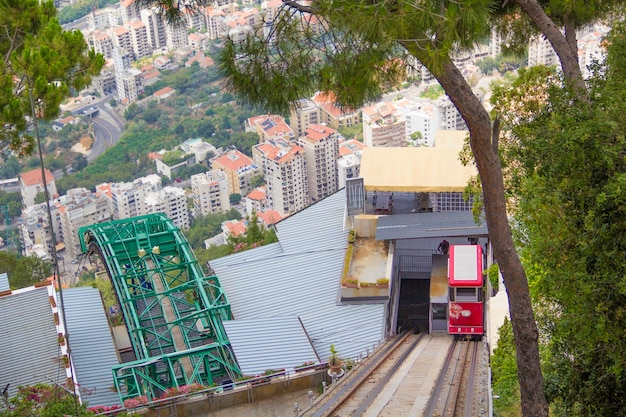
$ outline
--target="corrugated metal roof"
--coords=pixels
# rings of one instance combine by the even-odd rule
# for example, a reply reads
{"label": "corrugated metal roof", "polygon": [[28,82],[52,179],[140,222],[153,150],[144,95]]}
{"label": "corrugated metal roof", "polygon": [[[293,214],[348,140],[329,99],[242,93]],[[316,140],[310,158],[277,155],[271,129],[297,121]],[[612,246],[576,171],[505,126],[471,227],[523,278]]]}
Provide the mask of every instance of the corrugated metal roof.
{"label": "corrugated metal roof", "polygon": [[309,361],[320,362],[298,318],[292,317],[257,318],[238,320],[225,321],[224,326],[243,375],[255,375],[263,373],[269,369],[277,370],[282,369],[290,370],[295,367]]}
{"label": "corrugated metal roof", "polygon": [[60,350],[56,328],[48,295],[48,288],[38,288],[30,290],[15,292],[11,295],[0,297],[0,326],[3,336],[0,357],[0,385],[10,384],[8,391],[10,397],[16,395],[18,387],[40,383],[65,382],[66,378],[65,368],[60,358]]}
{"label": "corrugated metal roof", "polygon": [[[321,360],[327,360],[329,353],[329,345],[334,344],[341,357],[357,357],[383,338],[384,334],[385,306],[381,304],[347,305],[337,305],[338,292],[345,251],[347,244],[347,233],[343,226],[345,206],[345,191],[340,191],[276,224],[282,252],[262,247],[245,252],[210,261],[229,299],[235,319],[269,318],[291,316],[300,318]],[[256,253],[273,254],[269,256],[257,256]],[[281,340],[287,350],[289,345]]]}
{"label": "corrugated metal roof", "polygon": [[10,287],[8,279],[8,274],[6,273],[1,273],[0,276],[0,291],[5,291],[10,289]]}
{"label": "corrugated metal roof", "polygon": [[376,240],[391,240],[440,237],[484,237],[488,236],[488,232],[486,221],[482,220],[480,224],[476,224],[471,211],[451,211],[447,212],[421,213],[383,216],[379,217],[376,232]]}
{"label": "corrugated metal roof", "polygon": [[[284,252],[304,252],[321,248],[330,248],[329,244],[335,244],[334,248],[341,247],[345,248],[347,244],[347,231],[344,227],[344,217],[346,209],[346,196],[344,188],[297,213],[275,224],[278,238]],[[312,238],[322,236],[324,240]]]}
{"label": "corrugated metal roof", "polygon": [[81,389],[81,399],[91,406],[120,404],[117,392],[113,390],[112,366],[119,364],[101,297],[97,289],[89,287],[70,288],[63,292],[64,298],[66,319],[70,337],[70,345],[72,352],[72,359],[76,375],[76,381]]}

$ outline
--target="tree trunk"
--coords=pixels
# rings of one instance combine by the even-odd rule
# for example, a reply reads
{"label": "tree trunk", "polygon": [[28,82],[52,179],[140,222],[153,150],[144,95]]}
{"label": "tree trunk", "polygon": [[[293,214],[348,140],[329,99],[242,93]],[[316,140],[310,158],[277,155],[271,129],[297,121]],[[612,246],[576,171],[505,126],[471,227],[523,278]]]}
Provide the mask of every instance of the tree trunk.
{"label": "tree trunk", "polygon": [[533,23],[548,40],[558,56],[567,83],[574,91],[577,98],[583,102],[587,101],[586,89],[578,61],[578,49],[573,24],[567,26],[567,38],[560,29],[545,12],[540,4],[535,0],[512,0],[520,7]]}
{"label": "tree trunk", "polygon": [[[453,62],[448,58],[443,61],[442,70],[433,73],[466,122],[470,133],[470,143],[481,179],[484,199],[485,212],[489,233],[508,294],[510,312],[517,352],[518,377],[520,385],[522,412],[525,417],[548,416],[548,407],[543,388],[543,379],[540,366],[538,343],[538,332],[533,312],[527,278],[514,244],[507,214],[503,177],[499,156],[491,140],[491,121],[487,112]],[[423,63],[433,61],[420,56],[427,50],[408,43],[404,46]]]}

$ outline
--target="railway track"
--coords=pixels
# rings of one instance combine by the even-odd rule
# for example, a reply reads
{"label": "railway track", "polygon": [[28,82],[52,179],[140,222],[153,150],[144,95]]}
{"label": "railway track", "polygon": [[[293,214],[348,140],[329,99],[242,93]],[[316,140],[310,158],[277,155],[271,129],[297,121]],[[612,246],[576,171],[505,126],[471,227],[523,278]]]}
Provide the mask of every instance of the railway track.
{"label": "railway track", "polygon": [[448,352],[445,362],[424,413],[425,417],[470,417],[485,414],[480,399],[482,394],[475,392],[482,382],[480,381],[481,373],[476,371],[481,364],[481,350],[483,346],[482,342],[468,341],[463,341],[455,339]]}
{"label": "railway track", "polygon": [[339,380],[323,399],[303,411],[302,416],[316,417],[333,416],[363,416],[368,407],[380,393],[390,376],[394,374],[417,345],[426,335],[405,333],[400,335],[377,351],[362,364],[352,370],[350,378]]}

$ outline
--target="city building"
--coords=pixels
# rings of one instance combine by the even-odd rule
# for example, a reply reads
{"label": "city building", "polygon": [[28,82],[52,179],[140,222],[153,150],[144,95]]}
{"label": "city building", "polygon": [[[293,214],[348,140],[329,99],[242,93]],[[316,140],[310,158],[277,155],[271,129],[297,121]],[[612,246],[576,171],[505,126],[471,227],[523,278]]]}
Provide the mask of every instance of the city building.
{"label": "city building", "polygon": [[148,34],[146,24],[140,20],[133,20],[126,23],[125,27],[129,30],[131,39],[132,49],[136,60],[152,55],[152,48],[148,40]]}
{"label": "city building", "polygon": [[406,146],[406,123],[404,117],[391,102],[382,102],[363,108],[363,136],[365,146],[372,147],[402,147]]}
{"label": "city building", "polygon": [[246,132],[256,132],[260,138],[259,143],[269,140],[279,139],[283,139],[289,142],[294,141],[296,138],[292,129],[285,121],[283,117],[279,115],[271,115],[267,114],[253,117],[246,120],[245,127]]}
{"label": "city building", "polygon": [[188,229],[190,226],[189,212],[187,202],[187,196],[184,190],[176,187],[166,186],[162,190],[148,194],[144,201],[145,212],[141,214],[163,213],[171,219],[176,226],[182,229]]}
{"label": "city building", "polygon": [[58,209],[61,227],[61,237],[65,246],[66,252],[70,258],[76,258],[81,252],[78,231],[80,227],[111,220],[111,212],[108,199],[103,195],[99,193],[95,194],[84,188],[75,188],[68,191],[66,195],[58,198],[54,203]]}
{"label": "city building", "polygon": [[256,213],[263,211],[267,209],[269,205],[267,199],[265,186],[261,186],[256,188],[244,197],[245,207],[247,213],[258,212]]}
{"label": "city building", "polygon": [[359,177],[362,152],[364,146],[363,143],[355,139],[350,139],[339,142],[339,157],[337,161],[338,179],[338,188],[340,189],[346,186],[346,180]]}
{"label": "city building", "polygon": [[115,46],[113,42],[112,38],[109,32],[99,30],[95,30],[95,31],[91,33],[90,42],[96,52],[102,54],[106,58],[113,58],[113,50]]}
{"label": "city building", "polygon": [[[20,174],[20,186],[23,205],[27,207],[35,204],[35,197],[40,193],[44,193],[44,185],[42,178],[41,168],[37,168]],[[58,194],[56,187],[54,175],[46,167],[45,172],[46,185],[47,185],[50,198],[55,198]]]}
{"label": "city building", "polygon": [[230,196],[227,177],[224,171],[215,169],[204,173],[196,174],[191,176],[191,183],[193,202],[194,206],[193,208],[194,216],[204,216],[208,214],[219,213],[230,210]]}
{"label": "city building", "polygon": [[[435,134],[439,129],[440,121],[439,108],[427,100],[416,102],[406,99],[402,99],[395,102],[395,106],[405,118],[406,134],[406,140],[411,142],[412,146],[433,146],[435,139]],[[418,131],[421,138],[413,140],[412,135]]]}
{"label": "city building", "polygon": [[120,3],[121,18],[123,23],[140,18],[140,4],[134,0],[121,0]]}
{"label": "city building", "polygon": [[193,154],[195,158],[196,163],[205,165],[209,165],[209,160],[217,154],[217,150],[214,146],[209,143],[204,141],[200,138],[196,138],[192,139],[188,139],[180,145],[180,149],[186,154]]}
{"label": "city building", "polygon": [[467,130],[467,126],[460,113],[448,97],[444,96],[437,100],[436,105],[440,115],[439,124],[439,129],[444,130]]}
{"label": "city building", "polygon": [[166,46],[165,23],[162,16],[156,12],[155,8],[149,8],[140,10],[140,19],[145,24],[148,42],[153,50],[162,48]]}
{"label": "city building", "polygon": [[322,119],[321,123],[325,124],[335,129],[339,129],[345,127],[349,127],[361,123],[360,111],[348,108],[341,108],[337,106],[336,96],[334,93],[324,92],[317,92],[312,99],[312,100],[320,109]]}
{"label": "city building", "polygon": [[116,220],[133,217],[147,213],[144,202],[148,195],[160,191],[162,188],[161,176],[154,174],[136,179],[132,182],[112,183],[107,183],[96,186],[96,192],[102,194],[109,202],[112,218]]}
{"label": "city building", "polygon": [[293,104],[290,109],[290,126],[297,136],[300,137],[304,135],[306,130],[310,124],[322,124],[321,109],[312,100],[306,99],[301,99]]}
{"label": "city building", "polygon": [[247,195],[252,190],[251,179],[262,174],[260,166],[254,163],[252,159],[241,152],[237,150],[230,150],[211,160],[212,168],[221,170],[227,175],[229,194],[239,194],[243,196]]}
{"label": "city building", "polygon": [[41,203],[36,205],[28,206],[23,209],[19,226],[22,248],[22,254],[25,256],[36,255],[43,259],[53,259],[54,251],[52,232],[54,231],[55,237],[59,238],[60,230],[60,225],[59,214],[56,206],[51,205],[52,221],[52,228],[49,220],[46,203]]}
{"label": "city building", "polygon": [[307,175],[307,163],[304,149],[298,145],[282,141],[269,140],[253,147],[253,159],[262,168],[266,182],[266,190],[269,206],[285,216],[301,210],[309,205],[309,197]]}
{"label": "city building", "polygon": [[268,210],[257,212],[257,216],[261,224],[263,224],[266,229],[269,229],[273,225],[283,219],[283,217],[278,211],[271,209]]}
{"label": "city building", "polygon": [[298,139],[298,143],[304,150],[307,172],[306,178],[308,182],[309,197],[311,203],[318,201],[327,196],[336,192],[338,188],[338,172],[337,161],[339,154],[339,141],[341,136],[336,130],[326,126],[315,124],[311,124],[306,130],[304,135]]}

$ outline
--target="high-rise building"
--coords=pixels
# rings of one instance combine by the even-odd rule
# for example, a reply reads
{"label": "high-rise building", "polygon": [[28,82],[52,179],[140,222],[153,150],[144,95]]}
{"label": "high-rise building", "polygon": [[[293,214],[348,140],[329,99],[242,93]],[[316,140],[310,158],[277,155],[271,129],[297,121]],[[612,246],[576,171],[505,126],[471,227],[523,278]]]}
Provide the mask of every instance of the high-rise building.
{"label": "high-rise building", "polygon": [[67,194],[59,198],[55,203],[58,208],[61,226],[61,233],[65,248],[70,258],[75,258],[81,253],[80,244],[78,233],[79,228],[85,226],[111,220],[111,214],[108,201],[106,197],[100,194],[95,194],[83,188],[69,189]]}
{"label": "high-rise building", "polygon": [[303,148],[306,159],[307,176],[309,195],[311,203],[318,201],[327,196],[337,191],[338,187],[338,183],[337,160],[339,156],[339,141],[341,136],[336,130],[326,126],[315,124],[311,124],[306,130],[304,135],[298,139],[298,144]]}
{"label": "high-rise building", "polygon": [[148,40],[148,34],[146,25],[140,20],[133,20],[126,23],[125,26],[129,31],[131,36],[131,40],[132,48],[136,60],[146,57],[151,55],[152,49]]}
{"label": "high-rise building", "polygon": [[176,226],[182,229],[188,229],[190,226],[189,211],[187,203],[187,197],[184,190],[176,187],[166,186],[162,190],[151,193],[147,196],[144,202],[146,210],[144,214],[163,213],[169,217]]}
{"label": "high-rise building", "polygon": [[60,223],[58,210],[55,205],[51,205],[52,223],[52,228],[50,225],[46,203],[41,203],[36,205],[25,207],[22,212],[19,225],[19,229],[21,238],[22,254],[25,256],[35,255],[43,259],[53,259],[54,251],[52,235],[53,230],[57,241],[60,241]]}
{"label": "high-rise building", "polygon": [[284,141],[270,140],[253,147],[253,157],[255,162],[262,167],[266,181],[266,190],[269,206],[283,215],[289,215],[309,206],[309,200],[306,159],[303,148],[295,144]]}
{"label": "high-rise building", "polygon": [[337,101],[335,93],[319,92],[311,99],[320,109],[322,119],[321,123],[325,124],[335,129],[339,129],[345,127],[349,127],[360,123],[361,121],[360,112],[349,108],[341,108],[337,106]]}
{"label": "high-rise building", "polygon": [[228,180],[224,171],[215,169],[207,172],[196,174],[191,176],[191,184],[194,207],[193,206],[194,216],[204,216],[208,214],[224,212],[230,210],[230,195],[228,187]]}
{"label": "high-rise building", "polygon": [[148,42],[153,50],[165,47],[166,46],[165,23],[162,16],[156,12],[154,8],[147,9],[142,9],[140,13],[141,21],[146,25],[146,29]]}
{"label": "high-rise building", "polygon": [[383,147],[401,147],[406,146],[406,130],[405,119],[392,103],[388,102],[381,102],[371,106],[367,107],[363,109],[363,128],[364,142],[365,146],[374,147],[382,146]]}
{"label": "high-rise building", "polygon": [[261,174],[261,168],[249,157],[237,150],[230,150],[225,153],[211,160],[212,168],[221,170],[226,174],[228,181],[229,194],[238,194],[245,196],[252,190],[251,179]]}
{"label": "high-rise building", "polygon": [[290,126],[297,136],[300,137],[304,135],[306,130],[310,124],[321,124],[322,122],[320,109],[312,100],[306,99],[300,99],[290,107]]}
{"label": "high-rise building", "polygon": [[338,174],[338,190],[346,186],[346,180],[359,177],[360,173],[361,157],[362,155],[363,143],[355,139],[350,139],[339,142],[339,159],[337,160]]}
{"label": "high-rise building", "polygon": [[161,176],[154,174],[136,179],[132,182],[110,183],[101,184],[96,187],[96,191],[104,195],[108,199],[113,219],[124,219],[148,213],[143,205],[148,195],[160,191],[162,188]]}

